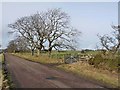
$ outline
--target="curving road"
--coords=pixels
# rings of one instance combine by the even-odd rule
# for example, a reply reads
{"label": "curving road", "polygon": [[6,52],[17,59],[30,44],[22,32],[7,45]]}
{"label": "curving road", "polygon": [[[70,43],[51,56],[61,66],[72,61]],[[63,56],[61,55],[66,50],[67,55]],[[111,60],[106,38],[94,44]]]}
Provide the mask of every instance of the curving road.
{"label": "curving road", "polygon": [[5,54],[5,57],[7,68],[10,73],[14,83],[17,89],[18,88],[103,88],[103,87],[88,80],[84,79],[83,78],[78,76],[71,73],[65,72],[61,70],[54,69],[49,67],[48,66],[33,62],[29,61],[23,59],[9,54]]}

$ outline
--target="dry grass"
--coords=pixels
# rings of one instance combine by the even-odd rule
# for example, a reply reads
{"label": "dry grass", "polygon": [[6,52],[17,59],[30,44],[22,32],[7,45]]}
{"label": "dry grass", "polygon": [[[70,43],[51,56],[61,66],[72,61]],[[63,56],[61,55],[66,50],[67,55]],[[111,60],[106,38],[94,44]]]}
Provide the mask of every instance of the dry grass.
{"label": "dry grass", "polygon": [[3,79],[2,70],[2,64],[3,56],[4,55],[0,54],[0,89],[2,89],[2,83]]}
{"label": "dry grass", "polygon": [[71,64],[64,64],[62,59],[56,59],[50,58],[46,55],[44,55],[44,54],[38,57],[36,56],[32,56],[28,53],[24,54],[26,53],[21,54],[19,54],[21,53],[13,54],[18,56],[26,59],[29,60],[42,63],[45,64],[54,64],[58,63],[62,65],[55,66],[58,68],[63,69],[63,70],[72,72],[86,77],[94,79],[100,81],[104,83],[106,83],[113,86],[114,87],[118,87],[118,73],[114,72],[111,72],[107,70],[104,70],[95,68],[87,63],[88,62],[81,62],[81,61]]}
{"label": "dry grass", "polygon": [[23,54],[19,53],[14,54],[12,55],[16,55],[25,59],[32,61],[39,62],[45,64],[50,64],[63,63],[63,60],[61,59],[54,59],[47,56],[49,55],[43,54],[39,56],[31,56],[31,54],[29,53],[21,53]]}
{"label": "dry grass", "polygon": [[90,78],[97,80],[102,82],[113,86],[114,87],[118,87],[118,74],[116,72],[112,72],[105,70],[97,69],[92,66],[91,67],[88,63],[84,62],[76,62],[78,63],[69,64],[65,64],[57,66],[59,68],[61,68],[67,71],[70,71],[77,74]]}

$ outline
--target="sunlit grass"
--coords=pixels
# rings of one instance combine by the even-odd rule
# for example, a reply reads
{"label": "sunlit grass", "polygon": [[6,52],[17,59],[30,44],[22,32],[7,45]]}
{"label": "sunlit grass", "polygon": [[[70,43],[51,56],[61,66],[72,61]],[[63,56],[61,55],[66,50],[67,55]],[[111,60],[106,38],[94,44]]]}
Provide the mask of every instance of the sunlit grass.
{"label": "sunlit grass", "polygon": [[108,84],[112,85],[114,87],[118,87],[118,74],[115,72],[112,73],[112,72],[105,70],[97,69],[92,66],[91,67],[88,63],[84,62],[75,62],[77,63],[69,64],[65,64],[57,66],[57,67],[62,69],[68,71],[81,75],[85,77],[88,77],[102,82]]}

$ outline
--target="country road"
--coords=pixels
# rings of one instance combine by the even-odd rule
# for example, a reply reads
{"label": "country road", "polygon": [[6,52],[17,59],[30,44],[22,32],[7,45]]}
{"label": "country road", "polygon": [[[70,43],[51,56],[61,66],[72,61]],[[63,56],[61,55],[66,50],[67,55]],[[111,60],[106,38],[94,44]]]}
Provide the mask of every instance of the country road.
{"label": "country road", "polygon": [[17,89],[18,88],[105,88],[100,85],[94,83],[88,80],[84,79],[81,77],[75,75],[71,73],[66,72],[61,70],[54,69],[49,67],[48,66],[37,63],[31,62],[15,56],[7,54],[5,54],[5,57],[7,68],[11,75],[13,81]]}

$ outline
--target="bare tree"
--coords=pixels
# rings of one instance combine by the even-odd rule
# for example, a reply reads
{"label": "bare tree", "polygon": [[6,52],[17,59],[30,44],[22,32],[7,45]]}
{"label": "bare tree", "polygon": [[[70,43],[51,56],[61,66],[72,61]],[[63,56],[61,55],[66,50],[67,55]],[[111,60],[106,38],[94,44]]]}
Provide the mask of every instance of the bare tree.
{"label": "bare tree", "polygon": [[29,44],[25,38],[23,37],[19,37],[14,40],[14,41],[17,46],[17,50],[22,52],[29,51],[30,50],[29,45]]}
{"label": "bare tree", "polygon": [[104,35],[102,36],[98,35],[99,38],[102,46],[109,51],[113,51],[113,53],[116,53],[120,48],[120,27],[118,26],[112,26],[113,30],[114,28],[113,35],[112,36],[108,35]]}
{"label": "bare tree", "polygon": [[27,39],[27,40],[30,44],[31,47],[32,45],[32,55],[34,51],[34,49],[35,47],[40,50],[41,50],[42,47],[41,40],[42,42],[41,37],[39,33],[39,30],[41,30],[41,25],[38,24],[41,24],[41,18],[37,15],[39,14],[34,14],[36,15],[25,17],[23,17],[19,19],[14,23],[12,24],[10,24],[7,26],[15,30],[15,32],[19,32],[21,35],[22,36],[26,39]]}
{"label": "bare tree", "polygon": [[48,28],[48,25],[46,23],[46,17],[44,13],[36,13],[38,14],[34,14],[32,17],[31,15],[32,19],[32,24],[34,28],[34,33],[36,41],[35,39],[35,45],[36,47],[39,51],[40,53],[43,48],[44,50],[44,45],[43,45],[46,41],[48,30],[47,32]]}
{"label": "bare tree", "polygon": [[46,49],[51,53],[51,52],[54,47],[55,49],[62,48],[69,48],[74,49],[73,41],[74,43],[75,41],[76,40],[72,38],[76,36],[76,35],[80,33],[78,30],[72,28],[69,22],[70,22],[70,17],[64,12],[60,10],[62,9],[52,9],[45,12],[38,13],[27,17],[23,17],[17,20],[15,23],[7,25],[11,28],[16,30],[15,31],[15,32],[19,32],[25,39],[27,39],[30,44],[30,46],[39,50],[40,53],[42,49],[43,50],[47,50]]}
{"label": "bare tree", "polygon": [[117,44],[115,46],[115,51],[119,50],[120,48],[120,25],[116,26],[113,25],[112,27],[115,31],[114,32],[115,39],[117,40]]}
{"label": "bare tree", "polygon": [[19,37],[15,39],[10,41],[7,48],[9,52],[16,52],[17,51],[22,52],[29,51],[30,50],[28,45],[29,45],[25,38],[23,37]]}
{"label": "bare tree", "polygon": [[34,31],[33,33],[34,30],[32,26],[31,19],[31,17],[23,17],[19,19],[15,22],[16,23],[10,24],[7,26],[11,28],[15,30],[13,31],[16,32],[20,33],[22,37],[23,37],[33,44],[34,44]]}
{"label": "bare tree", "polygon": [[14,40],[11,40],[8,45],[7,47],[7,51],[10,52],[15,52],[17,49],[17,45]]}
{"label": "bare tree", "polygon": [[46,14],[47,18],[47,21],[46,19],[49,28],[48,29],[47,37],[48,45],[48,50],[51,54],[52,49],[55,48],[55,49],[62,48],[69,48],[74,49],[74,45],[69,44],[72,42],[73,44],[73,41],[76,41],[74,40],[76,39],[72,40],[72,37],[75,36],[81,32],[78,32],[78,30],[74,29],[71,27],[69,21],[70,23],[70,18],[67,13],[66,13],[62,11],[60,10],[62,9],[50,9],[52,10],[48,10]]}

